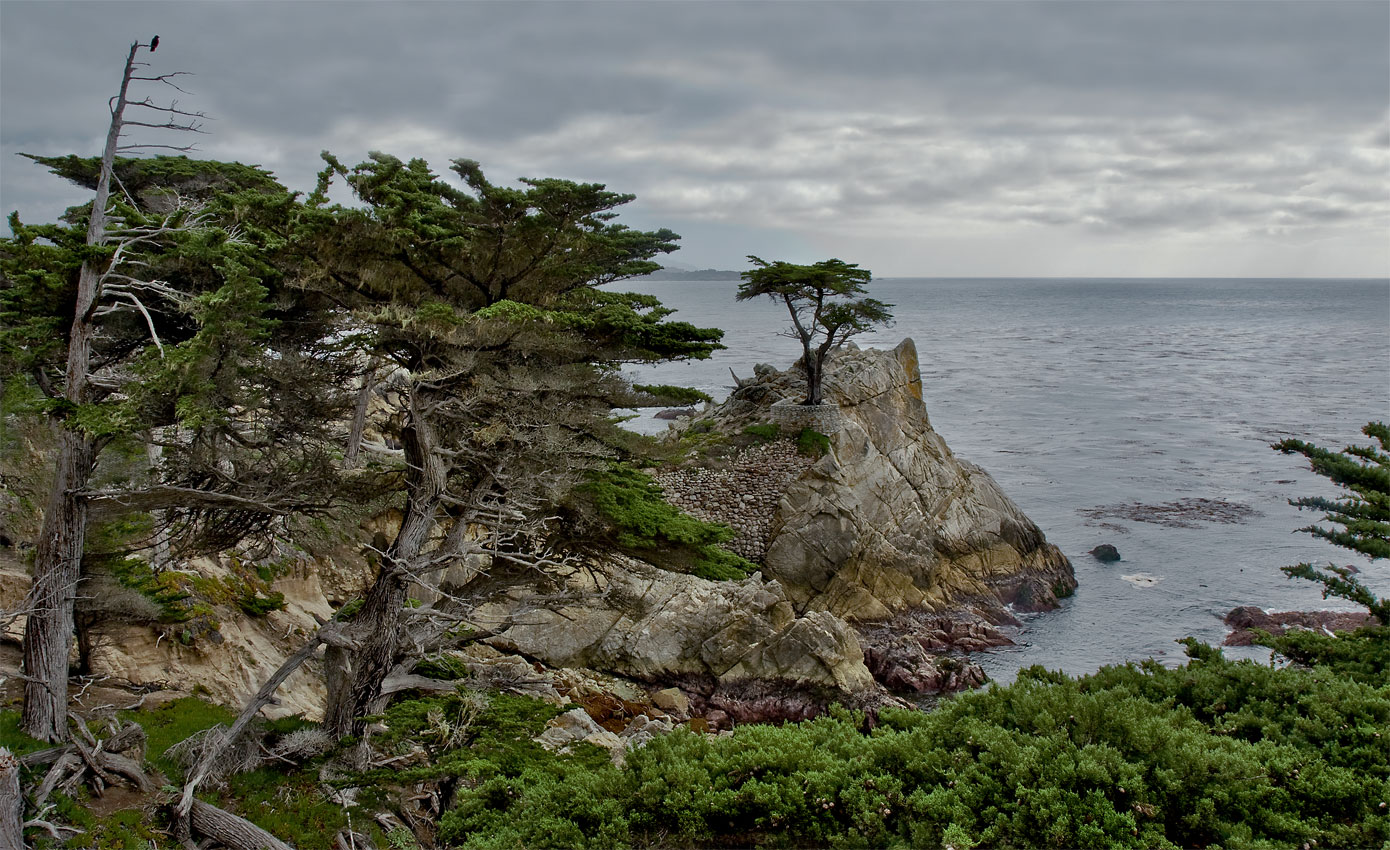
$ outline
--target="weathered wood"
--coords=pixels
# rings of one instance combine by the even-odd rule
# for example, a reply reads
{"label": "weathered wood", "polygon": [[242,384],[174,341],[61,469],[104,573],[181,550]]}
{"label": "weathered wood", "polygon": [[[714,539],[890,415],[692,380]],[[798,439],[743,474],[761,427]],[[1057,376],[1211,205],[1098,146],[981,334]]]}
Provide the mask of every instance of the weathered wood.
{"label": "weathered wood", "polygon": [[[87,522],[86,502],[76,492],[84,488],[92,472],[96,455],[96,443],[56,422],[58,441],[55,476],[44,513],[43,525],[35,547],[34,578],[26,602],[27,619],[22,645],[25,677],[22,727],[30,736],[52,742],[67,740],[68,663],[75,630],[74,610]],[[90,343],[85,335],[71,344],[76,348]]]}
{"label": "weathered wood", "polygon": [[20,761],[6,748],[0,746],[0,850],[18,850],[23,847],[23,800],[20,788]]}
{"label": "weathered wood", "polygon": [[63,783],[72,772],[80,772],[82,763],[80,757],[70,748],[66,748],[50,768],[35,794],[35,805],[41,807],[46,801],[49,794]]}
{"label": "weathered wood", "polygon": [[442,680],[414,674],[402,673],[393,673],[383,681],[379,693],[384,696],[408,690],[416,690],[430,692],[454,692],[459,685],[467,681],[462,679],[452,680]]}
{"label": "weathered wood", "polygon": [[[59,437],[55,471],[35,552],[32,586],[27,601],[27,620],[23,643],[23,663],[26,676],[21,726],[31,737],[55,742],[67,739],[68,661],[75,629],[74,609],[87,524],[87,502],[79,493],[87,487],[97,457],[96,441],[67,426],[64,413],[55,413],[51,421]],[[63,397],[65,410],[90,402],[91,345],[96,332],[94,311],[100,294],[101,257],[85,259],[80,270],[73,319],[69,333]],[[113,168],[122,130],[127,93],[135,66],[138,43],[131,45],[119,93],[115,99],[86,238],[88,247],[107,243],[107,212]]]}
{"label": "weathered wood", "polygon": [[400,638],[401,613],[408,598],[409,578],[436,527],[448,481],[449,469],[438,450],[438,439],[427,417],[420,414],[419,387],[411,387],[406,422],[401,432],[407,471],[407,505],[400,530],[385,553],[380,572],[366,594],[362,607],[348,624],[353,636],[361,641],[361,646],[349,659],[343,650],[331,646],[325,661],[330,678],[324,726],[331,736],[361,735],[364,725],[362,720],[381,697],[381,685],[394,667]]}
{"label": "weathered wood", "polygon": [[380,364],[380,358],[372,357],[362,378],[362,383],[358,393],[343,465],[349,469],[358,467],[358,457],[363,438],[372,392],[376,384],[376,374]]}
{"label": "weathered wood", "polygon": [[278,687],[313,655],[319,645],[338,628],[337,624],[328,623],[315,632],[295,653],[289,656],[246,705],[229,729],[209,739],[200,757],[189,774],[175,811],[175,831],[180,840],[186,839],[190,823],[190,815],[198,803],[193,796],[199,785],[206,779],[220,754],[237,739],[260,710],[271,702]]}
{"label": "weathered wood", "polygon": [[214,840],[234,850],[295,850],[292,846],[280,840],[268,832],[243,818],[199,800],[194,800],[191,807],[191,824],[194,833]]}

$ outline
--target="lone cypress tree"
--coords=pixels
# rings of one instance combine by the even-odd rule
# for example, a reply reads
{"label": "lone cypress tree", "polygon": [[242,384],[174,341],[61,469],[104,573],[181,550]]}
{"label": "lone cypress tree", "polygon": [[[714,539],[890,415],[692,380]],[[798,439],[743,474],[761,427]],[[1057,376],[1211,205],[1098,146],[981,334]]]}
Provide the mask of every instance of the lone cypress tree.
{"label": "lone cypress tree", "polygon": [[822,383],[825,363],[829,355],[851,337],[871,330],[875,325],[892,323],[891,305],[863,296],[871,277],[870,271],[838,259],[825,260],[809,265],[799,265],[780,261],[768,262],[750,254],[748,259],[758,267],[744,273],[736,297],[740,302],[765,295],[782,302],[789,311],[793,329],[785,334],[796,338],[803,347],[802,363],[807,382],[806,406],[822,404]]}
{"label": "lone cypress tree", "polygon": [[[1379,446],[1349,446],[1338,453],[1301,440],[1287,438],[1272,447],[1286,454],[1301,454],[1308,458],[1314,471],[1346,490],[1346,495],[1336,499],[1309,497],[1291,500],[1291,504],[1299,508],[1325,511],[1324,521],[1340,527],[1332,528],[1311,525],[1299,530],[1377,560],[1390,557],[1390,427],[1380,422],[1371,422],[1361,430]],[[1323,571],[1306,562],[1282,568],[1287,575],[1322,583],[1324,597],[1333,596],[1362,604],[1385,625],[1390,625],[1390,599],[1377,597],[1355,577],[1351,568],[1330,565]]]}

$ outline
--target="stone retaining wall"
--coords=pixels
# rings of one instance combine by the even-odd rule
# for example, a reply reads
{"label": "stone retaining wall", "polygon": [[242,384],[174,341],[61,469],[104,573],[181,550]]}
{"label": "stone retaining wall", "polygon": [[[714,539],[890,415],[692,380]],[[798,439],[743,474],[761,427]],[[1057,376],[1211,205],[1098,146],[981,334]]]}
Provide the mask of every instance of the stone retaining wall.
{"label": "stone retaining wall", "polygon": [[771,404],[770,411],[772,422],[778,426],[783,434],[796,437],[803,429],[807,428],[828,436],[837,433],[842,426],[843,419],[839,406],[834,404],[805,405],[793,399],[784,399]]}
{"label": "stone retaining wall", "polygon": [[728,468],[717,470],[702,468],[683,469],[660,473],[655,477],[670,503],[697,518],[730,526],[737,535],[725,548],[760,564],[770,544],[772,521],[783,492],[814,460],[801,454],[790,440],[780,439],[747,449],[735,457]]}

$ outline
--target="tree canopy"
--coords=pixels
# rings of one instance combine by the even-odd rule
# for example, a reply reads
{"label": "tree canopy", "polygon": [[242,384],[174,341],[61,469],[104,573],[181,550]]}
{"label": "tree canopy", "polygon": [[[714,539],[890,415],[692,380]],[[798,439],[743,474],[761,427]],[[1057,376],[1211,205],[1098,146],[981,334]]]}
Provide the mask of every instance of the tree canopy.
{"label": "tree canopy", "polygon": [[792,323],[791,335],[801,343],[803,350],[802,364],[807,378],[807,406],[822,403],[822,381],[825,362],[829,354],[853,336],[870,331],[877,325],[888,324],[892,321],[891,305],[865,296],[871,277],[870,271],[838,259],[829,259],[806,266],[779,261],[771,263],[751,254],[748,258],[757,268],[741,273],[743,279],[736,296],[739,301],[765,296],[782,302],[788,310]]}
{"label": "tree canopy", "polygon": [[[553,179],[524,179],[518,188],[492,184],[473,160],[455,160],[453,170],[467,188],[459,189],[433,173],[425,162],[377,153],[351,169],[331,156],[294,229],[294,245],[308,258],[302,284],[343,306],[345,329],[365,353],[391,364],[382,386],[381,426],[401,446],[400,475],[406,500],[401,528],[382,553],[380,573],[351,624],[351,645],[329,650],[341,688],[330,685],[329,723],[337,732],[355,731],[377,698],[381,681],[394,663],[408,588],[469,553],[487,553],[496,571],[533,569],[564,560],[576,534],[556,509],[595,471],[622,457],[624,441],[610,412],[633,394],[618,368],[623,362],[706,357],[719,346],[720,331],[669,320],[670,312],[651,296],[608,291],[601,286],[656,269],[652,256],[674,250],[677,237],[668,230],[636,231],[614,222],[614,210],[633,199],[600,186]],[[331,183],[344,180],[361,206],[329,204]],[[463,532],[473,526],[487,526],[489,538],[481,541]]]}

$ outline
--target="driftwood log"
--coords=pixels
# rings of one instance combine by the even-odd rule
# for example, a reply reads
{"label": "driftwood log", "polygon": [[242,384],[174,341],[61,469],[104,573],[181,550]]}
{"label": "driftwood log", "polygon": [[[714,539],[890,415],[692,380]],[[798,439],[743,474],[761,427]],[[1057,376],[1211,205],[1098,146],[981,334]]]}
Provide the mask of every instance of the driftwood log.
{"label": "driftwood log", "polygon": [[23,800],[20,789],[20,761],[6,748],[0,747],[0,850],[18,849],[23,847]]}
{"label": "driftwood log", "polygon": [[212,839],[234,850],[295,850],[291,846],[281,841],[265,830],[240,817],[202,801],[194,799],[190,809],[190,821],[193,832],[201,836]]}

